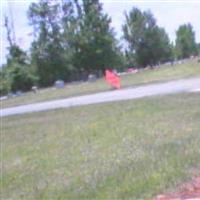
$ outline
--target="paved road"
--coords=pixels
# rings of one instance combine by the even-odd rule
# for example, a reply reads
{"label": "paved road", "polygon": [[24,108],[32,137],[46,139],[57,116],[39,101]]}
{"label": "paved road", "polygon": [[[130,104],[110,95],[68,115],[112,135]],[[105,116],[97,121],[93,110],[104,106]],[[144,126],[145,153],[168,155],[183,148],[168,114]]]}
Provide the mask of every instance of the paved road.
{"label": "paved road", "polygon": [[185,92],[193,90],[200,88],[200,76],[199,78],[185,79],[172,81],[164,83],[152,84],[147,85],[134,88],[132,88],[110,91],[104,92],[88,95],[57,100],[26,105],[9,108],[1,109],[0,112],[1,117],[6,116],[26,113],[42,111],[60,108],[64,108],[83,105],[94,104],[98,103],[115,101],[133,99],[140,98],[148,96],[157,95],[161,95]]}

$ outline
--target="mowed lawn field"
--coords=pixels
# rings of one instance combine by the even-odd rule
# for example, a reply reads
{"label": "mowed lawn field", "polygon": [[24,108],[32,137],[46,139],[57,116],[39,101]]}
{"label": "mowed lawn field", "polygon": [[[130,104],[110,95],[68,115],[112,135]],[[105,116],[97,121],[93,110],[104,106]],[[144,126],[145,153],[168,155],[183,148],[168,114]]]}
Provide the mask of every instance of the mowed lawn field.
{"label": "mowed lawn field", "polygon": [[178,184],[190,179],[194,176],[200,174],[200,93],[186,93],[185,94],[151,97],[142,99],[94,105],[30,114],[2,118],[2,131],[1,136],[3,173],[1,179],[1,199],[45,200],[56,199],[63,200],[67,199],[71,200],[88,199],[96,200],[131,199],[153,199],[157,194],[175,190]]}
{"label": "mowed lawn field", "polygon": [[[93,83],[86,82],[75,84],[66,84],[65,88],[60,89],[56,89],[53,87],[44,89],[40,89],[38,93],[34,94],[33,92],[29,92],[19,97],[11,98],[1,101],[1,108],[16,106],[26,104],[58,99],[87,94],[109,90],[112,88],[105,82],[104,78],[102,78]],[[122,88],[131,87],[135,87],[142,84],[154,83],[157,82],[190,77],[195,76],[200,76],[200,64],[195,60],[189,60],[182,64],[177,64],[172,66],[168,65],[162,65],[158,68],[139,71],[137,74],[129,74],[121,76],[121,82]]]}

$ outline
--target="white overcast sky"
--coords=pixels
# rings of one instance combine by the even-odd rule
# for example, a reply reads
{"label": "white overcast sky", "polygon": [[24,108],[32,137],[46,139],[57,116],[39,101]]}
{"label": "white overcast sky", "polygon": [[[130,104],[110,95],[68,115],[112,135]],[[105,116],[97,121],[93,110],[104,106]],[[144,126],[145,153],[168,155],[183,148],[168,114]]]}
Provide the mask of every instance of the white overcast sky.
{"label": "white overcast sky", "polygon": [[[150,10],[153,14],[157,21],[157,23],[160,27],[164,27],[170,38],[173,43],[175,39],[175,34],[178,27],[182,24],[187,23],[191,23],[193,27],[196,34],[196,41],[200,43],[200,0],[161,0],[163,1],[155,0],[100,0],[103,4],[104,11],[110,16],[112,20],[112,24],[111,24],[115,31],[117,37],[123,45],[123,41],[124,40],[120,39],[122,35],[121,26],[124,22],[125,18],[124,15],[124,11],[129,12],[132,7],[137,7],[143,11],[146,10]],[[0,5],[0,9],[1,17],[0,15],[1,27],[1,51],[0,64],[5,63],[6,59],[6,48],[8,44],[7,41],[5,28],[3,28],[3,18],[6,13],[10,17],[10,8],[13,15],[15,31],[16,38],[18,43],[23,49],[27,50],[30,46],[33,37],[29,34],[32,32],[32,28],[28,24],[27,14],[27,10],[30,4],[34,0],[1,0]]]}

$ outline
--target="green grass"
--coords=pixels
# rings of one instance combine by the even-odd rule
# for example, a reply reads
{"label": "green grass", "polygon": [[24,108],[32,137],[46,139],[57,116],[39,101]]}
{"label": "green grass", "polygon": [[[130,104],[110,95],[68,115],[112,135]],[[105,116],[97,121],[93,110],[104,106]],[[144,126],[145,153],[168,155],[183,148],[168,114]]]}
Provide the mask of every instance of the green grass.
{"label": "green grass", "polygon": [[158,194],[168,191],[174,190],[179,183],[192,177],[196,172],[200,173],[200,105],[200,94],[181,94],[159,97],[152,97],[136,100],[85,106],[17,116],[2,118],[2,134],[1,138],[2,144],[3,176],[1,181],[2,185],[1,195],[2,199],[46,200],[84,199],[108,200],[113,199],[152,199]]}
{"label": "green grass", "polygon": [[[1,101],[1,108],[3,108],[33,103],[45,101],[49,100],[65,98],[80,95],[98,92],[109,90],[112,87],[108,86],[103,78],[98,80],[94,83],[70,84],[66,85],[65,88],[57,90],[53,88],[41,89],[36,95],[30,92],[20,97],[12,98],[5,100]],[[189,77],[194,76],[200,76],[200,64],[195,61],[188,61],[187,63],[171,66],[163,66],[160,68],[152,70],[144,70],[136,74],[125,75],[121,77],[122,87],[123,88],[136,86],[142,84],[164,81]]]}

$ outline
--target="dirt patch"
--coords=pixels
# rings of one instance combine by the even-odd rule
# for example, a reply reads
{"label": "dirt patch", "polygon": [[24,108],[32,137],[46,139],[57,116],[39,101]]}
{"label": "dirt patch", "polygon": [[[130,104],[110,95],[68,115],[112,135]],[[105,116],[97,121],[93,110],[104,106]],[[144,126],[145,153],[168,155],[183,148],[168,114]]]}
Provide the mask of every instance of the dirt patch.
{"label": "dirt patch", "polygon": [[179,188],[177,192],[172,193],[168,193],[159,195],[154,199],[157,200],[190,200],[200,200],[200,176],[192,179],[192,181],[182,184]]}

